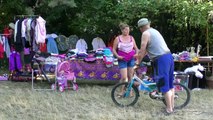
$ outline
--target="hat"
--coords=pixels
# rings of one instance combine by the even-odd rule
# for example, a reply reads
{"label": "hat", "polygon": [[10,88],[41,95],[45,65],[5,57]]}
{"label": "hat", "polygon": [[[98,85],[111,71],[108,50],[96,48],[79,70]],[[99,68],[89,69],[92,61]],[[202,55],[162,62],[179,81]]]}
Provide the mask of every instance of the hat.
{"label": "hat", "polygon": [[9,23],[9,27],[13,29],[15,28],[15,24],[13,23]]}
{"label": "hat", "polygon": [[148,24],[152,22],[150,21],[146,18],[141,18],[138,22],[138,27],[143,27],[143,26]]}

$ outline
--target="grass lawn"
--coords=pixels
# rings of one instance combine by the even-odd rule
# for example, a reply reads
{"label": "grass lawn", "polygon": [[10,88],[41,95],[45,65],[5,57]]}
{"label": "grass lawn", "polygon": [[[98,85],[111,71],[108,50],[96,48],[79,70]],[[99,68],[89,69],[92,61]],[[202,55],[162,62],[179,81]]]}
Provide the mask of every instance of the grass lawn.
{"label": "grass lawn", "polygon": [[[110,95],[113,85],[106,85],[86,84],[79,84],[79,91],[67,90],[62,93],[58,91],[35,91],[31,90],[31,82],[22,82],[0,81],[0,101],[1,105],[0,110],[0,120],[154,120],[193,120],[209,120],[213,118],[213,91],[209,90],[191,91],[192,97],[189,105],[183,109],[176,111],[178,112],[169,116],[165,116],[162,112],[165,106],[161,101],[156,101],[149,98],[148,95],[144,95],[142,92],[138,102],[133,107],[121,108],[115,105],[112,101]],[[46,87],[49,87],[50,85],[45,84]],[[38,85],[41,83],[37,83]]]}

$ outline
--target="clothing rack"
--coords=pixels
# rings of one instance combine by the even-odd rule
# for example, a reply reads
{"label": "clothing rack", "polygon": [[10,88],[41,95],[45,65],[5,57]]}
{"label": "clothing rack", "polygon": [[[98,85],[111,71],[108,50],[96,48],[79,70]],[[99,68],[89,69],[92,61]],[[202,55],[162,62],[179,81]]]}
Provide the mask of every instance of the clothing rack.
{"label": "clothing rack", "polygon": [[4,36],[9,35],[11,34],[0,34],[0,36]]}
{"label": "clothing rack", "polygon": [[35,17],[36,18],[40,16],[38,15],[15,15],[14,18],[15,21],[17,17],[18,18],[22,18],[31,17]]}
{"label": "clothing rack", "polygon": [[38,17],[40,15],[14,15],[17,17]]}

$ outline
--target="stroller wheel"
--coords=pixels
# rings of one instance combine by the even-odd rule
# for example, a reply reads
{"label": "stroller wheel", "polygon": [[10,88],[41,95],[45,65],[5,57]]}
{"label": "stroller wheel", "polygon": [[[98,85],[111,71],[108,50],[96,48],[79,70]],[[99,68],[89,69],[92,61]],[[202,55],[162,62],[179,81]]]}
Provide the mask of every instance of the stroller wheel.
{"label": "stroller wheel", "polygon": [[56,85],[54,84],[52,84],[51,87],[52,90],[56,90]]}
{"label": "stroller wheel", "polygon": [[78,85],[74,83],[73,86],[73,90],[76,91],[78,90]]}
{"label": "stroller wheel", "polygon": [[64,86],[59,86],[59,91],[62,92],[64,91]]}

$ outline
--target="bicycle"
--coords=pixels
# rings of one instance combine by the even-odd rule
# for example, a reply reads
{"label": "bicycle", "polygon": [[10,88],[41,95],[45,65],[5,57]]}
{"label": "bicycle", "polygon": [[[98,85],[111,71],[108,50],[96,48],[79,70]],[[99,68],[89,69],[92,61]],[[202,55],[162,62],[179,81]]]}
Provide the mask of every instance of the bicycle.
{"label": "bicycle", "polygon": [[[140,79],[137,75],[135,71],[134,74],[134,75],[131,81],[129,82],[125,82],[119,83],[112,88],[111,95],[112,101],[117,105],[121,107],[125,107],[132,106],[138,101],[139,95],[140,97],[139,91],[144,91],[149,94],[150,99],[161,100],[166,106],[166,102],[163,93],[161,93],[157,84],[157,83],[154,82],[147,79]],[[189,89],[184,85],[178,82],[174,82],[175,95],[174,98],[174,108],[176,109],[180,109],[188,105],[190,101],[191,95]],[[140,89],[133,84],[137,82],[138,82],[141,89]],[[120,94],[121,89],[123,89],[123,94]],[[134,95],[131,95],[132,94]]]}

